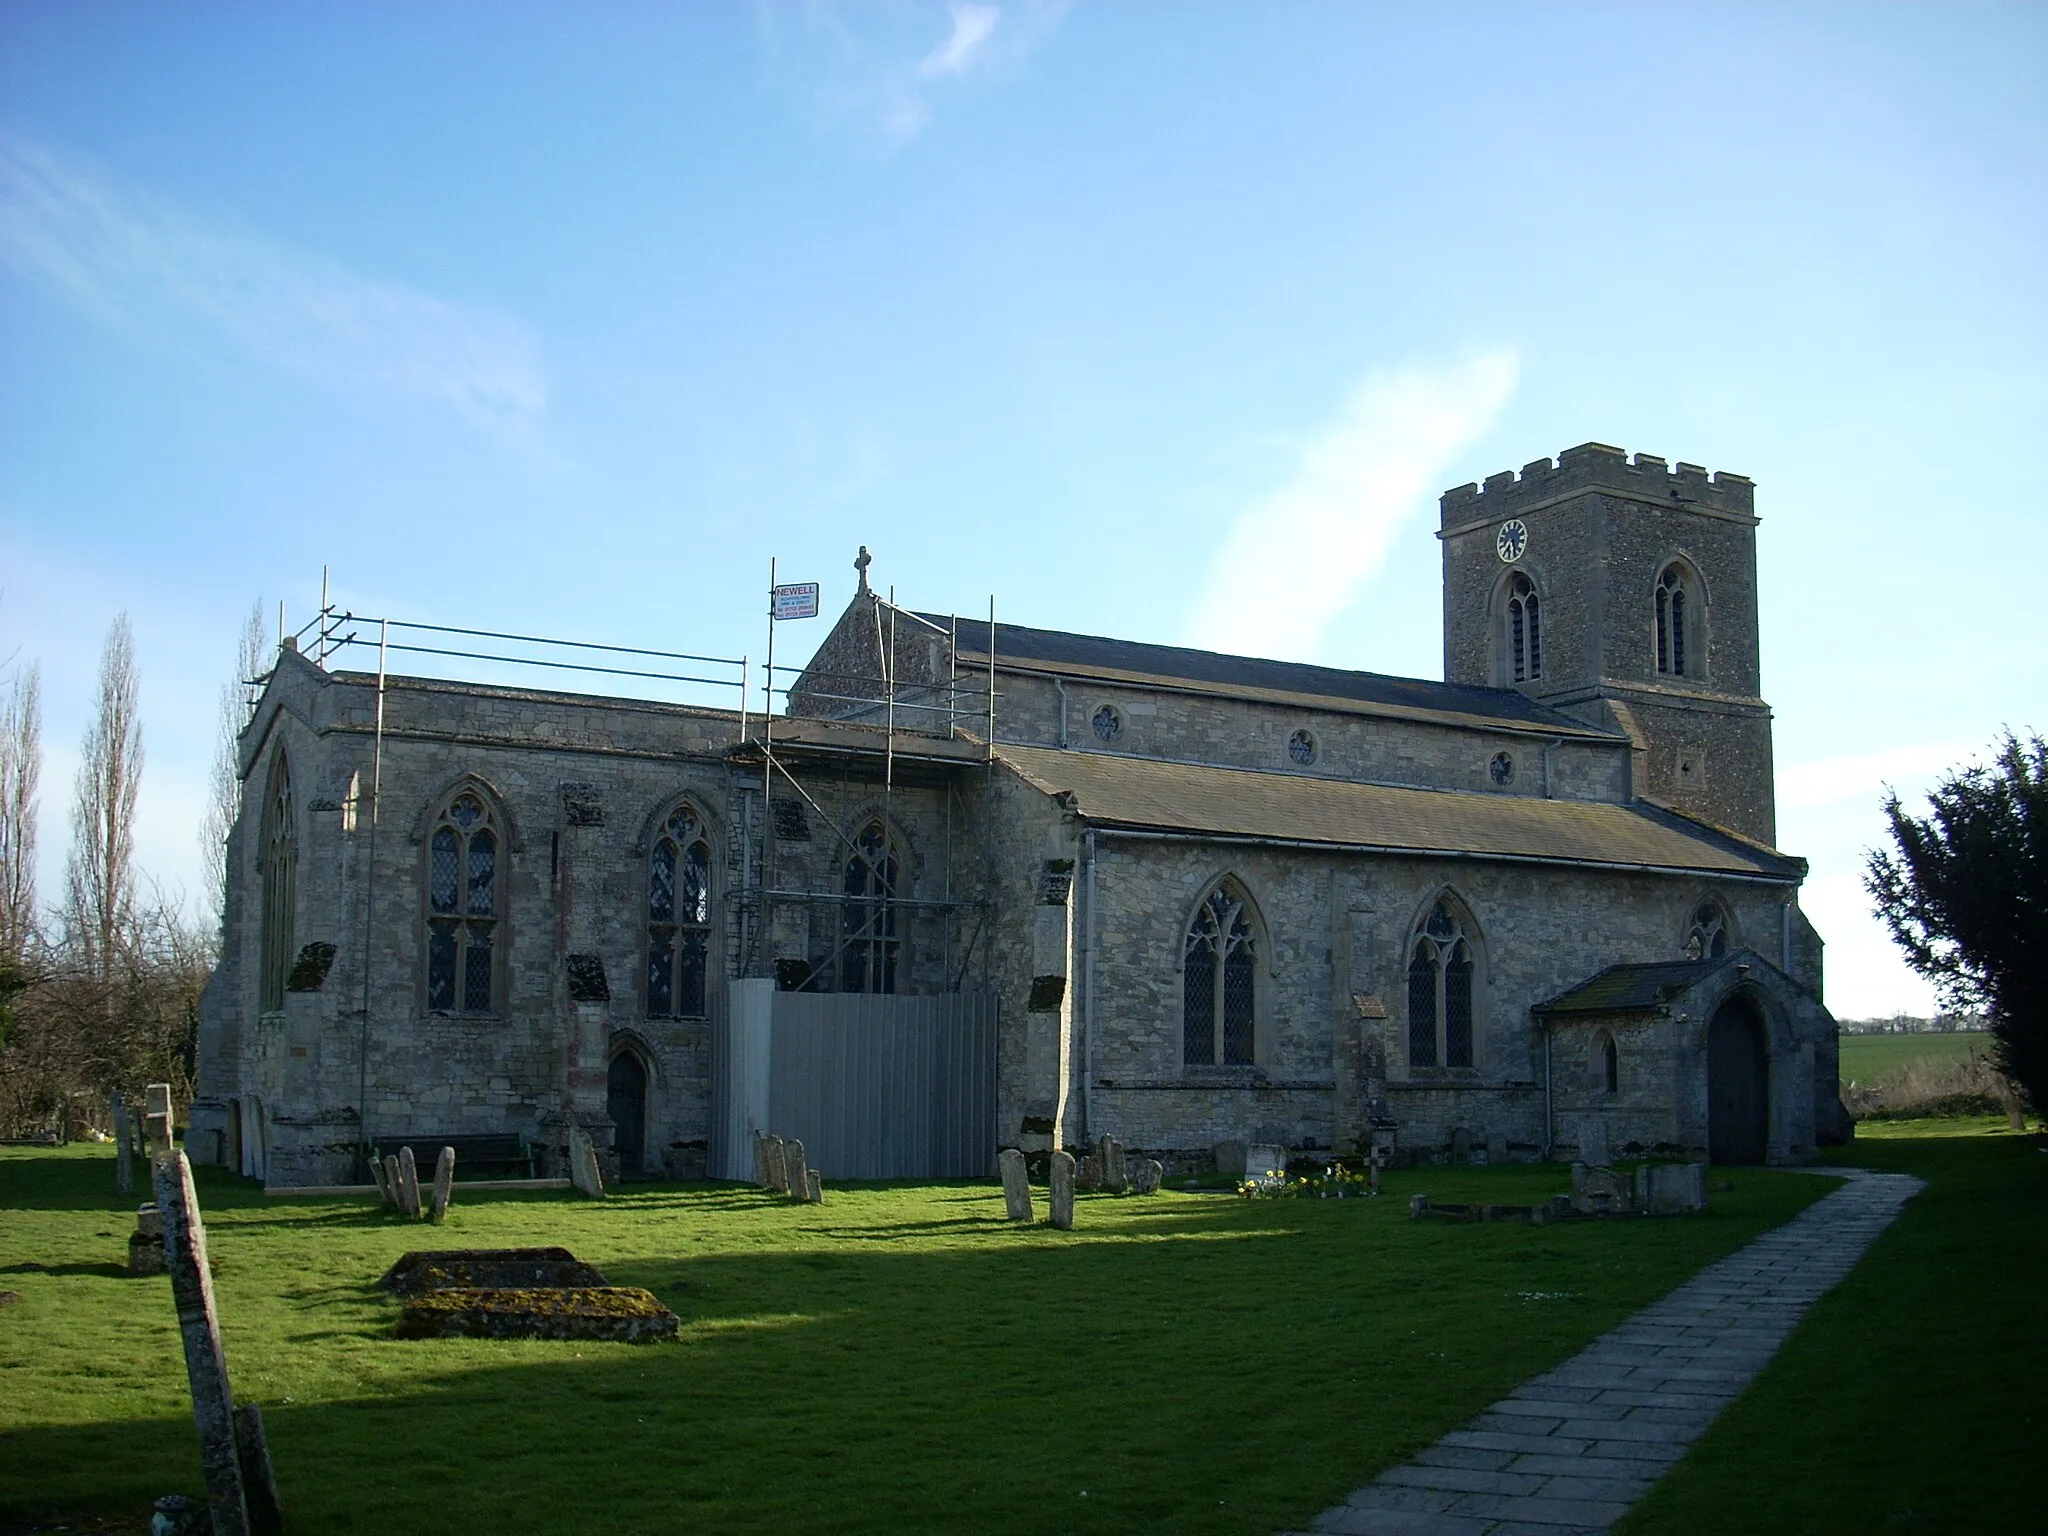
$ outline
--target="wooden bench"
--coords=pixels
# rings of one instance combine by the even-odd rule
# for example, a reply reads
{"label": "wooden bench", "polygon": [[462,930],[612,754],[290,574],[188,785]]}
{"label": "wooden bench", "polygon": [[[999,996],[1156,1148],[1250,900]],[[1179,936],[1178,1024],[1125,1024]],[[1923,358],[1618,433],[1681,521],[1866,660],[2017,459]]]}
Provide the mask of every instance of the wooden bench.
{"label": "wooden bench", "polygon": [[534,1154],[525,1137],[516,1133],[415,1135],[391,1138],[374,1146],[376,1156],[396,1155],[402,1147],[410,1145],[422,1181],[431,1179],[441,1148],[454,1147],[457,1182],[467,1177],[534,1177]]}

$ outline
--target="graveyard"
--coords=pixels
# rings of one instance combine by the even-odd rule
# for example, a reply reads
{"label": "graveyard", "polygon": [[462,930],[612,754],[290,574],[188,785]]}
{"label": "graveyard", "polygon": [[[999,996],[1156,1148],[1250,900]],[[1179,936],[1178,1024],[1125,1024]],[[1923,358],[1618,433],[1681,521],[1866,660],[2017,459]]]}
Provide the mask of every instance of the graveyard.
{"label": "graveyard", "polygon": [[[999,1182],[826,1184],[817,1203],[742,1184],[633,1183],[594,1200],[574,1191],[463,1191],[433,1226],[369,1195],[279,1199],[214,1167],[196,1170],[222,1339],[236,1402],[260,1405],[288,1530],[1275,1532],[1291,1528],[1835,1186],[1810,1171],[1715,1168],[1706,1210],[1683,1216],[1549,1222],[1416,1219],[1415,1195],[1440,1208],[1536,1210],[1569,1186],[1569,1170],[1553,1165],[1389,1170],[1381,1195],[1244,1199],[1227,1187],[1075,1195],[1071,1230],[1050,1224],[1044,1183],[1030,1189],[1034,1220],[1012,1221]],[[1782,1529],[1864,1529],[1914,1507],[1932,1529],[1941,1510],[2021,1511],[2044,1329],[2025,1289],[2043,1262],[2048,1179],[2033,1140],[1984,1125],[1966,1136],[1872,1139],[1850,1149],[1859,1164],[1915,1170],[1931,1185],[1687,1461],[1627,1518],[1626,1532],[1740,1529],[1758,1497],[1790,1501]],[[118,1195],[110,1147],[0,1148],[0,1495],[0,1529],[143,1530],[158,1495],[204,1492],[193,1405],[169,1281],[127,1273],[138,1194]],[[676,1318],[675,1336],[646,1342],[402,1336],[403,1300],[378,1282],[410,1251],[562,1248],[611,1287],[643,1290]]]}

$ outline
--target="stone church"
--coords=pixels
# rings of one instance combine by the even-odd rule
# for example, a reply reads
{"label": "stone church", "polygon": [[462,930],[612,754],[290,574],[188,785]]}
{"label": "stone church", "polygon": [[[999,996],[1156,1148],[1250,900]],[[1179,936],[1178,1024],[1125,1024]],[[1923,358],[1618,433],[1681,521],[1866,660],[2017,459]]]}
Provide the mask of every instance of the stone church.
{"label": "stone church", "polygon": [[1590,443],[1441,497],[1444,682],[1250,658],[897,608],[867,578],[772,714],[335,670],[285,646],[244,735],[224,955],[204,1001],[191,1148],[277,1185],[350,1182],[366,1149],[456,1135],[518,1135],[544,1172],[580,1124],[620,1175],[738,1176],[751,1130],[804,1136],[827,1176],[987,1174],[1000,1146],[1040,1153],[1109,1133],[1178,1169],[1206,1167],[1227,1143],[1276,1142],[1306,1153],[1383,1148],[1396,1160],[1676,1156],[1784,1164],[1848,1134],[1817,935],[1797,905],[1805,863],[1776,849],[1770,715],[1760,691],[1753,483]]}

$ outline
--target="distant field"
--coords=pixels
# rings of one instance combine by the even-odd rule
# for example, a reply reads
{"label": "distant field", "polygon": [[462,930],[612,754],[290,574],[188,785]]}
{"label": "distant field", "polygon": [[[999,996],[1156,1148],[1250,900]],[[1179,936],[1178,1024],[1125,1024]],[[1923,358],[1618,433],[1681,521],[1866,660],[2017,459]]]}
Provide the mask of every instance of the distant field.
{"label": "distant field", "polygon": [[1989,1050],[1990,1037],[1984,1032],[1885,1035],[1841,1035],[1839,1076],[1844,1083],[1853,1081],[1868,1086],[1902,1075],[1911,1063],[1922,1062],[1937,1066],[1963,1061],[1974,1054],[1983,1054]]}

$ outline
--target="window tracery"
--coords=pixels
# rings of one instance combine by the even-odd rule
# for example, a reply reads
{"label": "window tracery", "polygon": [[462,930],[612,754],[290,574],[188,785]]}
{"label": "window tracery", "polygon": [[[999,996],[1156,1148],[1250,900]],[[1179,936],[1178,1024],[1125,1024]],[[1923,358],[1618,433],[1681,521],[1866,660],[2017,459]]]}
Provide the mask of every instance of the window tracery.
{"label": "window tracery", "polygon": [[500,837],[492,810],[476,791],[465,790],[455,795],[438,817],[429,844],[427,903],[427,1008],[433,1012],[481,1014],[493,1012],[500,920]]}
{"label": "window tracery", "polygon": [[880,820],[869,823],[855,840],[855,851],[845,864],[843,890],[847,899],[842,909],[841,991],[891,994],[897,990],[900,943],[897,906],[899,863]]}
{"label": "window tracery", "polygon": [[1690,603],[1686,573],[1676,562],[1666,568],[1659,579],[1655,594],[1657,671],[1661,674],[1687,676],[1697,671],[1697,644],[1690,645],[1693,655],[1689,658],[1689,642],[1695,641],[1696,615],[1691,610],[1697,605]]}
{"label": "window tracery", "polygon": [[664,821],[649,856],[647,1012],[651,1017],[705,1017],[710,931],[710,845],[695,809],[685,804],[676,808]]}
{"label": "window tracery", "polygon": [[1414,936],[1408,970],[1409,1065],[1413,1068],[1468,1068],[1474,1065],[1476,963],[1464,919],[1442,898],[1433,905]]}
{"label": "window tracery", "polygon": [[1693,960],[1717,958],[1726,953],[1729,946],[1729,927],[1726,915],[1717,903],[1710,899],[1700,903],[1690,917],[1684,949],[1687,958]]}
{"label": "window tracery", "polygon": [[288,763],[281,754],[274,759],[262,821],[261,886],[262,893],[260,1011],[277,1012],[283,1008],[287,980],[294,958],[296,847],[294,808]]}
{"label": "window tracery", "polygon": [[1184,1061],[1189,1065],[1252,1065],[1256,1054],[1256,938],[1243,898],[1225,883],[1212,889],[1197,909],[1185,936],[1183,974],[1184,1030]]}
{"label": "window tracery", "polygon": [[1540,601],[1532,582],[1526,574],[1518,572],[1510,578],[1507,608],[1510,681],[1517,683],[1541,678],[1542,673],[1542,650]]}

